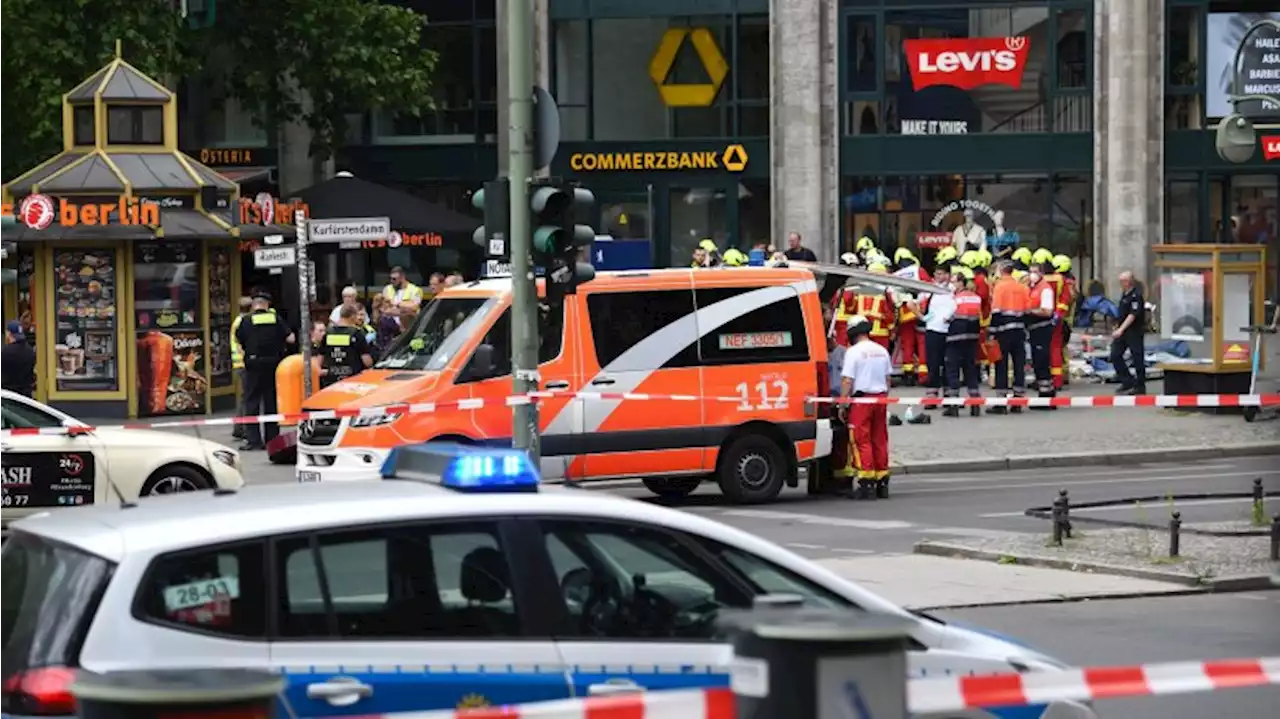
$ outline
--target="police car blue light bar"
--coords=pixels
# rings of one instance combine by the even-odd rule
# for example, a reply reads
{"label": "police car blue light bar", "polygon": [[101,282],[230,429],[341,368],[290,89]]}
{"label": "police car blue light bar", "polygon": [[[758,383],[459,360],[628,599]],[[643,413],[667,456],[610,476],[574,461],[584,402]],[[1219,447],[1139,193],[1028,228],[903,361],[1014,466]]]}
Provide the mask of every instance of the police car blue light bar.
{"label": "police car blue light bar", "polygon": [[393,449],[384,463],[381,472],[382,478],[430,482],[461,492],[484,493],[519,492],[536,492],[541,478],[526,453],[520,450],[499,448],[480,448],[452,443],[427,443]]}

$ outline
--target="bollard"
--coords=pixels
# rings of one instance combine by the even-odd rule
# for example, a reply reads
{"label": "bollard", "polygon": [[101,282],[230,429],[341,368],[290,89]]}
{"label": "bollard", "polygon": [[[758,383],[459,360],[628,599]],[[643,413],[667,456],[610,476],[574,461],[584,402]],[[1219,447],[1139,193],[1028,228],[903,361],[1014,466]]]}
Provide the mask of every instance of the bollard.
{"label": "bollard", "polygon": [[721,622],[733,635],[734,656],[730,663],[731,687],[735,695],[736,719],[776,719],[780,717],[804,717],[808,719],[907,719],[906,693],[908,622],[893,616],[815,609],[766,609],[727,613]]}
{"label": "bollard", "polygon": [[1173,511],[1169,523],[1169,555],[1171,558],[1180,556],[1180,528],[1182,523],[1180,511]]}
{"label": "bollard", "polygon": [[1062,507],[1060,502],[1056,500],[1052,506],[1051,514],[1052,532],[1052,545],[1061,547],[1063,544],[1063,536]]}
{"label": "bollard", "polygon": [[1280,561],[1280,513],[1273,516],[1270,529],[1270,559],[1273,561]]}
{"label": "bollard", "polygon": [[1252,502],[1256,505],[1263,502],[1264,500],[1263,482],[1261,478],[1254,478],[1252,485]]}
{"label": "bollard", "polygon": [[275,699],[285,686],[284,677],[269,672],[241,669],[194,668],[179,670],[144,670],[101,673],[79,672],[70,689],[77,702],[77,719],[271,719],[275,714]]}
{"label": "bollard", "polygon": [[1070,506],[1068,489],[1060,489],[1059,496],[1062,510],[1061,514],[1063,526],[1063,533],[1066,538],[1072,538],[1072,526],[1070,520]]}

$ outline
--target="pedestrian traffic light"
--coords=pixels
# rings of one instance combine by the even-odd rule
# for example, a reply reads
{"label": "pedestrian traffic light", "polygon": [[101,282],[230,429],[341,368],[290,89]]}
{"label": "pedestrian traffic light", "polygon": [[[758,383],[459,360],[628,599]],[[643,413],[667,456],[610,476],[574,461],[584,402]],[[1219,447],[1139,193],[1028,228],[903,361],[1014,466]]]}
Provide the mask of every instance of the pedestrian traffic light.
{"label": "pedestrian traffic light", "polygon": [[473,232],[473,241],[484,250],[486,259],[485,275],[503,274],[501,265],[510,262],[509,231],[510,201],[510,183],[506,177],[484,183],[486,184],[472,195],[472,205],[482,211],[484,216],[484,223]]}
{"label": "pedestrian traffic light", "polygon": [[530,205],[533,215],[533,254],[535,264],[545,267],[548,284],[548,298],[555,293],[574,294],[576,286],[594,279],[595,269],[591,264],[580,259],[581,249],[590,247],[596,234],[590,226],[576,223],[577,218],[585,213],[596,198],[589,190],[564,183],[546,182],[532,186]]}

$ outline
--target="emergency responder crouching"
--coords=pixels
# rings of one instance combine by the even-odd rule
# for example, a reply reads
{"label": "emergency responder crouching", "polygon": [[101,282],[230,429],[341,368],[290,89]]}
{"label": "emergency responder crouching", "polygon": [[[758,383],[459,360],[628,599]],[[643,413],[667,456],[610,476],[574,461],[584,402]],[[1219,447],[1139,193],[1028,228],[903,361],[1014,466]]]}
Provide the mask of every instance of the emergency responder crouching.
{"label": "emergency responder crouching", "polygon": [[[271,298],[269,294],[260,291],[253,294],[250,313],[237,329],[235,335],[244,352],[245,408],[248,415],[271,414],[277,412],[276,399],[275,371],[287,351],[287,345],[294,342],[294,334],[270,307]],[[246,425],[245,440],[241,446],[242,450],[259,450],[278,435],[278,423],[268,422],[261,428],[257,422]]]}
{"label": "emergency responder crouching", "polygon": [[320,387],[324,388],[355,375],[372,366],[373,360],[371,351],[364,329],[359,326],[360,308],[343,304],[339,316],[339,324],[329,328],[324,337],[324,348],[320,382]]}
{"label": "emergency responder crouching", "polygon": [[[888,405],[878,402],[854,402],[845,405],[844,412],[850,431],[849,459],[843,476],[854,476],[857,480],[856,498],[887,498],[889,493]],[[846,351],[842,373],[841,396],[847,399],[887,397],[892,369],[892,362],[888,350],[871,337],[873,323],[863,316],[853,316],[848,325],[848,333],[851,345]]]}

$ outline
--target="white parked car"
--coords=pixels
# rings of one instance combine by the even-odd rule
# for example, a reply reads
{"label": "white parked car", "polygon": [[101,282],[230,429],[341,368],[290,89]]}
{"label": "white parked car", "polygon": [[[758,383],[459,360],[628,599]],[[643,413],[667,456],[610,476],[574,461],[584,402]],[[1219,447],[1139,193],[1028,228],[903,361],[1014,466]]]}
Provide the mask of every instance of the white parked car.
{"label": "white parked car", "polygon": [[[131,429],[92,429],[65,413],[21,395],[5,390],[0,395],[0,462],[3,466],[3,524],[39,511],[88,504],[134,501],[140,496],[219,487],[233,489],[243,486],[239,453],[220,444],[178,433]],[[51,433],[27,434],[17,430],[31,428],[56,430]]]}
{"label": "white parked car", "polygon": [[[290,715],[309,717],[369,716],[462,706],[499,705],[636,690],[727,686],[731,650],[717,627],[721,609],[752,607],[763,596],[816,606],[892,614],[911,621],[910,671],[916,676],[1062,669],[1061,663],[1009,641],[911,613],[771,542],[697,515],[587,490],[540,486],[527,455],[509,450],[432,450],[428,447],[393,452],[396,478],[377,482],[280,484],[143,499],[134,508],[87,507],[35,516],[16,523],[1,556],[5,619],[22,630],[5,636],[4,710],[12,716],[72,713],[65,689],[75,667],[99,671],[154,667],[253,667],[283,672]],[[1021,711],[1018,716],[1094,719],[1088,706],[1065,702]],[[1011,716],[1006,710],[948,713],[946,719]],[[420,476],[404,477],[414,463]]]}

